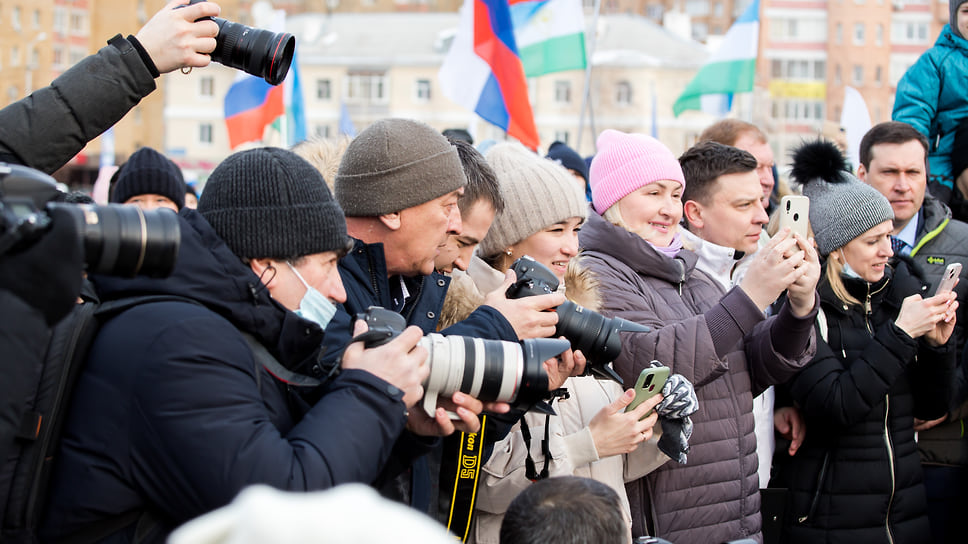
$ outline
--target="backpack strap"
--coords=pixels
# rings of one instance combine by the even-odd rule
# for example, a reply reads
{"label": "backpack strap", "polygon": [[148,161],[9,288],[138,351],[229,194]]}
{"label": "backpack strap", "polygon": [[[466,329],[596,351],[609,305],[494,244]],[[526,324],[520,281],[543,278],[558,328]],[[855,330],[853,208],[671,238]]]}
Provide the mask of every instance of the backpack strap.
{"label": "backpack strap", "polygon": [[[242,334],[253,354],[254,359],[257,365],[266,369],[272,376],[288,385],[312,388],[319,386],[322,382],[316,378],[294,372],[281,364],[255,337],[250,334],[243,332]],[[258,380],[259,373],[257,370],[256,375]]]}

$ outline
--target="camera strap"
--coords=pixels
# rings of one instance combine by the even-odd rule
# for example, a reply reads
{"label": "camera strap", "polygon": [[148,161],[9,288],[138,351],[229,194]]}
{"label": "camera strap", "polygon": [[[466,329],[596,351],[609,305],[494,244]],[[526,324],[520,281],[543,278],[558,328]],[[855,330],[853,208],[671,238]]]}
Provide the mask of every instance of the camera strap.
{"label": "camera strap", "polygon": [[[481,464],[485,431],[488,421],[488,415],[480,415],[481,427],[478,433],[460,433],[460,441],[450,441],[451,444],[459,445],[457,452],[453,451],[453,446],[449,447],[446,440],[442,469],[446,475],[452,473],[454,483],[447,523],[448,530],[459,537],[463,543],[467,541],[470,529],[473,512],[476,501],[476,493]],[[456,460],[456,465],[449,466],[450,460]]]}

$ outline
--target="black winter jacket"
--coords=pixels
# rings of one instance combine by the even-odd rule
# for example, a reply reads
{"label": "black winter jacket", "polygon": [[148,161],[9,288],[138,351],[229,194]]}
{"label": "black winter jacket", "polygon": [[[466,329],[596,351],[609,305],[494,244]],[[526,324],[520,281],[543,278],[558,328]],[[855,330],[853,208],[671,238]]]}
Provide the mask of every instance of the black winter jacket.
{"label": "black winter jacket", "polygon": [[[362,370],[347,370],[323,387],[320,400],[310,407],[257,363],[241,333],[251,334],[285,366],[297,370],[312,366],[319,353],[323,335],[319,327],[274,302],[256,276],[233,254],[199,213],[187,209],[180,211],[182,238],[176,269],[169,279],[95,278],[103,299],[138,294],[168,294],[190,298],[193,302],[162,302],[139,305],[108,321],[99,332],[77,386],[55,470],[43,536],[48,540],[63,537],[87,526],[133,511],[146,510],[159,521],[164,534],[183,522],[229,503],[241,489],[259,482],[284,490],[318,490],[348,482],[372,482],[381,470],[407,420],[400,390]],[[133,527],[102,541],[129,542]]]}
{"label": "black winter jacket", "polygon": [[946,413],[955,357],[953,346],[931,347],[923,340],[914,340],[894,324],[905,296],[923,292],[923,283],[906,259],[898,261],[893,272],[889,269],[883,280],[872,285],[860,280],[844,279],[850,293],[869,307],[845,304],[835,296],[828,282],[822,280],[819,289],[827,326],[827,341],[820,341],[815,359],[787,385],[806,421],[806,440],[792,459],[789,478],[790,504],[782,541],[792,543],[838,543],[861,544],[894,542],[908,544],[930,541],[921,469],[913,429],[913,418],[934,419]]}

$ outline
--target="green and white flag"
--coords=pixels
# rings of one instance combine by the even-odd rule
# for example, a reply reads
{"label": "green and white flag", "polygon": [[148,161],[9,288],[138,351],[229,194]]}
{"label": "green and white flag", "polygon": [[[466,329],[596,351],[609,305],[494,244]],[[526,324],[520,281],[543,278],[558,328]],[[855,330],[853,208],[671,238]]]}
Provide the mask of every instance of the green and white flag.
{"label": "green and white flag", "polygon": [[568,70],[580,70],[586,68],[586,58],[584,38],[584,21],[581,0],[509,0],[509,4],[515,39],[526,76],[531,77]]}
{"label": "green and white flag", "polygon": [[753,88],[758,46],[759,24],[759,0],[754,0],[751,4],[728,30],[721,45],[713,54],[710,60],[702,66],[696,75],[676,101],[672,109],[676,116],[687,110],[700,110],[719,117],[725,116],[730,110],[734,93],[751,92]]}

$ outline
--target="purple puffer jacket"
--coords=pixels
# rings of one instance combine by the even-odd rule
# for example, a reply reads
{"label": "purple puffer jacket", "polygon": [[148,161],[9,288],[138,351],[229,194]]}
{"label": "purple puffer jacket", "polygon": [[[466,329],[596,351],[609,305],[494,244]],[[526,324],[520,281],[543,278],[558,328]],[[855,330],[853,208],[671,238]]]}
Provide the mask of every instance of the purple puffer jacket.
{"label": "purple puffer jacket", "polygon": [[816,349],[813,325],[815,313],[799,319],[785,305],[777,315],[768,319],[738,286],[727,293],[712,279],[695,268],[697,256],[683,249],[674,260],[657,252],[639,236],[605,221],[593,213],[580,234],[582,261],[600,280],[604,313],[650,326],[651,333],[624,333],[622,353],[613,365],[628,385],[655,358],[694,383],[701,408],[692,418],[695,425],[686,466],[670,462],[628,487],[633,519],[633,535],[652,534],[679,544],[703,544],[746,538],[762,541],[752,398],[768,386],[786,381],[811,359]]}

